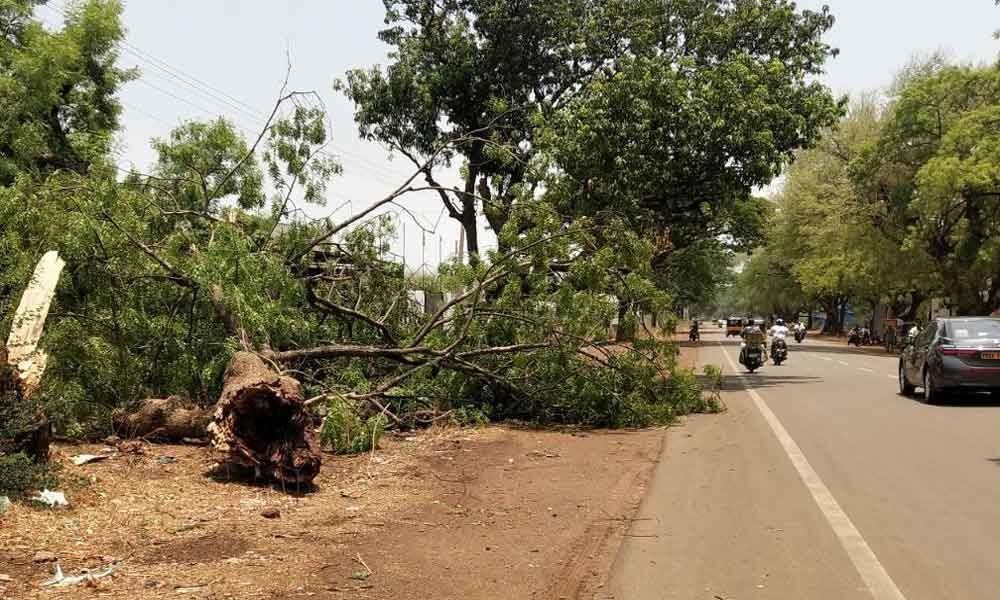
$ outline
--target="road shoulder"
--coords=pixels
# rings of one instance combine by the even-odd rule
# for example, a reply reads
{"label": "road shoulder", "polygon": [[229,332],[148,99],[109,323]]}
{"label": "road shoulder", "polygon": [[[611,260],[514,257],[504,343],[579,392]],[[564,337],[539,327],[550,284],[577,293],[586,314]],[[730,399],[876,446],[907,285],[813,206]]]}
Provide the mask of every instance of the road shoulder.
{"label": "road shoulder", "polygon": [[[862,581],[777,440],[744,389],[723,391],[727,413],[689,417],[682,426],[671,430],[648,491],[613,565],[607,591],[596,597],[634,600],[669,598],[836,598],[869,598]],[[702,361],[722,365],[727,373],[732,371],[719,350],[702,351]]]}

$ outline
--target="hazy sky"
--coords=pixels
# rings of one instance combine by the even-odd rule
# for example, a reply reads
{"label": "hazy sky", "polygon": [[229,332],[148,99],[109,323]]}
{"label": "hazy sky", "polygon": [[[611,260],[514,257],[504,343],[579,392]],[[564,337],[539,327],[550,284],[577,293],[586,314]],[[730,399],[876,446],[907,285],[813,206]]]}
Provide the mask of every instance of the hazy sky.
{"label": "hazy sky", "polygon": [[[186,119],[226,116],[248,133],[258,130],[269,112],[286,72],[286,50],[292,62],[291,89],[315,90],[322,95],[334,128],[333,153],[339,157],[346,173],[332,184],[326,214],[348,199],[353,202],[336,213],[343,217],[395,187],[411,171],[404,160],[389,161],[384,149],[358,139],[350,103],[332,91],[332,82],[350,68],[386,62],[386,48],[375,36],[384,23],[382,0],[125,0],[128,36],[121,62],[141,69],[143,76],[123,89],[125,131],[120,162],[145,167],[154,159],[148,140],[165,135],[173,127]],[[813,8],[829,5],[838,22],[827,38],[841,53],[829,66],[825,81],[837,94],[882,89],[912,56],[942,49],[958,60],[993,61],[1000,47],[991,34],[1000,27],[1000,10],[989,0],[802,0],[799,6]],[[423,235],[413,222],[406,224],[406,258],[410,266],[437,262],[440,244],[446,257],[455,246],[457,225],[444,218],[436,233]],[[427,227],[433,227],[442,212],[434,197],[419,197],[406,204]],[[42,17],[54,20],[56,11],[43,8]],[[65,0],[52,0],[51,6],[58,9]]]}

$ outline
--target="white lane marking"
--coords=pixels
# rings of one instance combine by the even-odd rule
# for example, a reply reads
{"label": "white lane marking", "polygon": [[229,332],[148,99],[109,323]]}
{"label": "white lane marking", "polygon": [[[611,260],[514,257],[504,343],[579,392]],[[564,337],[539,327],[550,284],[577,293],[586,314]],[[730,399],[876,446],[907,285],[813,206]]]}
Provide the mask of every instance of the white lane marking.
{"label": "white lane marking", "polygon": [[[762,398],[754,389],[747,387],[747,391],[786,453],[820,510],[838,538],[853,564],[875,600],[907,600],[884,568],[871,548],[811,465],[800,448]],[[730,365],[740,378],[746,381],[746,377],[739,369],[724,347],[723,352]]]}
{"label": "white lane marking", "polygon": [[874,371],[873,369],[861,367],[859,370],[870,373],[874,373]]}
{"label": "white lane marking", "polygon": [[832,361],[833,359],[829,357],[818,357],[821,358],[823,360],[828,361]]}
{"label": "white lane marking", "polygon": [[844,366],[849,366],[849,364],[847,362],[838,360],[837,362],[841,365]]}
{"label": "white lane marking", "polygon": [[894,374],[887,374],[887,377],[891,379],[897,379],[898,376]]}

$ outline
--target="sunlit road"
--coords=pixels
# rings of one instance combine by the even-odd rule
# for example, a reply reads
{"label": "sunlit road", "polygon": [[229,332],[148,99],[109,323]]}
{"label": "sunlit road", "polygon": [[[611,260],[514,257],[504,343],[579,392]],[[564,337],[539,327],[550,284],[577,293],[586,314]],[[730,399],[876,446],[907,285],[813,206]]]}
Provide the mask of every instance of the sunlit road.
{"label": "sunlit road", "polygon": [[726,373],[725,414],[697,416],[669,432],[663,456],[640,512],[613,566],[611,582],[601,597],[628,600],[672,598],[710,600],[848,598],[927,600],[1000,598],[1000,405],[986,399],[961,397],[944,406],[931,406],[897,394],[896,356],[874,354],[814,340],[791,345],[789,362],[777,368],[769,364],[756,374],[743,376],[736,363],[738,344],[709,329],[700,344],[700,362],[721,365]]}

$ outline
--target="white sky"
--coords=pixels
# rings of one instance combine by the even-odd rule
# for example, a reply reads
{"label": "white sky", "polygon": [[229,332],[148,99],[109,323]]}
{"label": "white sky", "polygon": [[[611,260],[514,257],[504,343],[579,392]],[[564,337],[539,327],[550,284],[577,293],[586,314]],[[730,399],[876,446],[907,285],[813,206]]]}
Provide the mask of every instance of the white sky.
{"label": "white sky", "polygon": [[[386,62],[386,48],[375,36],[383,26],[384,7],[381,0],[126,0],[124,20],[129,32],[121,64],[140,67],[143,76],[123,89],[125,131],[122,141],[121,164],[146,168],[155,157],[148,143],[185,120],[225,116],[248,133],[258,131],[278,94],[286,69],[286,50],[292,61],[290,88],[320,92],[334,127],[333,153],[341,159],[345,173],[331,184],[327,209],[318,209],[316,216],[324,215],[348,200],[352,202],[333,216],[341,218],[383,196],[411,173],[405,158],[390,161],[382,147],[359,140],[352,118],[352,104],[332,91],[332,82],[351,68]],[[1000,47],[991,34],[1000,27],[1000,10],[989,0],[801,0],[800,7],[817,8],[827,3],[838,21],[827,39],[842,52],[829,66],[825,81],[838,95],[886,87],[896,71],[913,56],[941,49],[960,60],[993,61]],[[445,258],[454,250],[458,225],[444,217],[435,232],[422,236],[419,228],[405,216],[407,265],[437,264],[440,247]],[[434,195],[409,199],[406,206],[429,228],[438,221],[442,208]],[[52,21],[65,0],[54,0],[39,14]],[[403,240],[397,240],[394,251],[401,252]]]}

